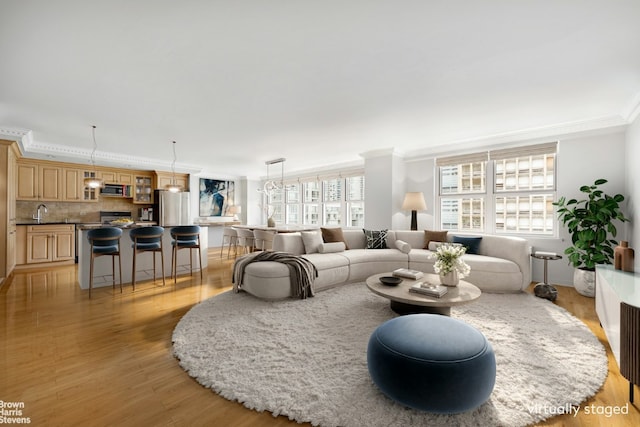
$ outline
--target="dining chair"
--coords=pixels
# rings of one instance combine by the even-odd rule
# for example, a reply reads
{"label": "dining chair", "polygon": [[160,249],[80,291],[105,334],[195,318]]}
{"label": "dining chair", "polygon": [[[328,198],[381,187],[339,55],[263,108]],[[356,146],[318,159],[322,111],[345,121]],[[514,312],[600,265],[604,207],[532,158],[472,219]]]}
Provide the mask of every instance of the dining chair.
{"label": "dining chair", "polygon": [[163,240],[164,228],[160,226],[146,226],[132,229],[129,234],[132,241],[133,254],[132,275],[132,283],[133,289],[135,292],[136,276],[136,261],[138,253],[151,252],[153,257],[153,280],[156,281],[156,253],[160,253],[162,272],[163,287],[166,283],[165,280],[164,269],[165,271],[164,263]]}
{"label": "dining chair", "polygon": [[176,284],[177,280],[177,254],[179,249],[189,249],[190,275],[193,275],[193,261],[192,250],[197,249],[198,253],[198,258],[200,270],[200,277],[203,278],[200,238],[201,227],[198,225],[191,225],[189,226],[176,226],[171,228],[170,232],[173,239],[172,244],[172,275]]}
{"label": "dining chair", "polygon": [[87,232],[87,238],[90,243],[90,251],[91,255],[90,262],[89,298],[91,298],[94,278],[93,276],[94,268],[94,260],[101,256],[112,256],[112,286],[115,291],[115,257],[118,256],[119,266],[119,276],[120,290],[122,293],[122,276],[120,250],[120,241],[122,234],[122,229],[114,227],[101,227],[103,228],[92,229]]}
{"label": "dining chair", "polygon": [[252,232],[254,233],[255,247],[259,250],[263,251],[267,251],[272,250],[273,240],[275,235],[275,231],[260,230],[256,229]]}
{"label": "dining chair", "polygon": [[255,239],[253,230],[249,229],[241,228],[235,228],[237,233],[237,245],[242,248],[244,254],[248,253],[253,251],[255,247]]}
{"label": "dining chair", "polygon": [[222,245],[220,255],[221,259],[223,254],[225,243],[228,245],[228,258],[230,258],[230,252],[232,245],[234,248],[234,255],[237,255],[237,230],[232,227],[224,227],[222,239]]}

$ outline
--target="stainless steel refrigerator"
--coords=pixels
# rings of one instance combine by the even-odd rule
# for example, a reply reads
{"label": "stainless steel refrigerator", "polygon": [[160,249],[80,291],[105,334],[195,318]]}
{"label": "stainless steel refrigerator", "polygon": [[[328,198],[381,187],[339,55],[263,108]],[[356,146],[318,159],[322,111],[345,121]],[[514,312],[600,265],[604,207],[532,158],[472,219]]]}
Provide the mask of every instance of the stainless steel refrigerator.
{"label": "stainless steel refrigerator", "polygon": [[155,190],[154,195],[154,208],[153,212],[154,220],[161,226],[190,225],[190,192],[172,192],[164,190]]}

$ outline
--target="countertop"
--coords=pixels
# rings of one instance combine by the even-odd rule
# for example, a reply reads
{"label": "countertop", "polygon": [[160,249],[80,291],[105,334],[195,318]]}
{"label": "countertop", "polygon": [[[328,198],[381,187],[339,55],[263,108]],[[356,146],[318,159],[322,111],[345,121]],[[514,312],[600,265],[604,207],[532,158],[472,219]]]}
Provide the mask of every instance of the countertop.
{"label": "countertop", "polygon": [[49,225],[70,224],[76,224],[74,225],[82,224],[82,222],[78,221],[46,221],[38,222],[35,220],[22,220],[18,222],[16,222],[16,225]]}

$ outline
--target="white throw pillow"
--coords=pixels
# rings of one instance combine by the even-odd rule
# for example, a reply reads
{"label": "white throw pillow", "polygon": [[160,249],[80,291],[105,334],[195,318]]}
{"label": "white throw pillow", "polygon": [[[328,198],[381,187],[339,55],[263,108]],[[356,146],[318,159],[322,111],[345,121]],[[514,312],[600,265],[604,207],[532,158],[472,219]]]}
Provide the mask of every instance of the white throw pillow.
{"label": "white throw pillow", "polygon": [[301,235],[305,249],[305,254],[318,253],[318,247],[323,243],[322,234],[318,231],[308,231],[306,232],[301,232]]}
{"label": "white throw pillow", "polygon": [[330,242],[326,243],[321,243],[318,247],[318,252],[322,254],[329,253],[341,252],[345,251],[346,246],[344,242]]}
{"label": "white throw pillow", "polygon": [[400,240],[396,240],[395,244],[397,249],[401,251],[403,253],[408,254],[411,250],[412,249],[410,244],[404,241]]}

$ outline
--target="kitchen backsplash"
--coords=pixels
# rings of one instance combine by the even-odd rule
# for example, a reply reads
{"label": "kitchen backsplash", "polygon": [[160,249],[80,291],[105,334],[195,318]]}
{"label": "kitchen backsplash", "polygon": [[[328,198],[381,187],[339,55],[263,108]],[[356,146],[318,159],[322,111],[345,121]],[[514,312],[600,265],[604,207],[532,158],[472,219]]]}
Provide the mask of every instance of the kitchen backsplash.
{"label": "kitchen backsplash", "polygon": [[19,223],[31,220],[36,211],[38,205],[43,204],[47,206],[47,212],[43,217],[43,222],[60,222],[95,223],[100,222],[99,211],[130,211],[134,220],[139,220],[140,208],[149,207],[153,205],[134,205],[126,199],[117,198],[101,197],[98,202],[92,203],[62,202],[17,201],[16,202],[16,221]]}

